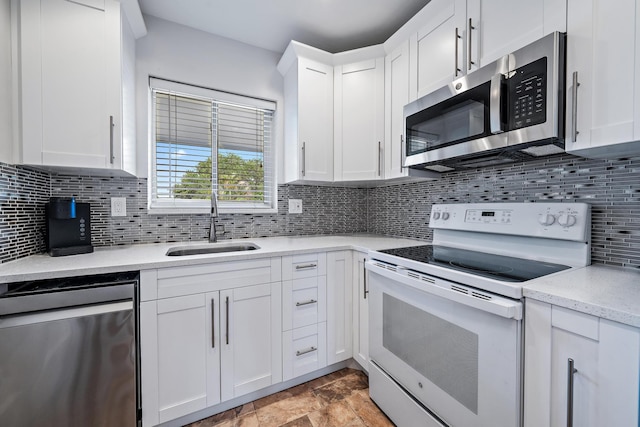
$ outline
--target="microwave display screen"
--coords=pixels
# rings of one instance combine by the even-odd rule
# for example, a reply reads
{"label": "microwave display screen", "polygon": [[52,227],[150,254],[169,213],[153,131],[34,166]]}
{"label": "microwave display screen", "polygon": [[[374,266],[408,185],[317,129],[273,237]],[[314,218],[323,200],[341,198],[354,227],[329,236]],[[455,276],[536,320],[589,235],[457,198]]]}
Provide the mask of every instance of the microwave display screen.
{"label": "microwave display screen", "polygon": [[455,96],[433,108],[421,111],[406,118],[407,132],[406,149],[407,155],[411,155],[429,151],[487,135],[489,127],[489,93],[490,81]]}
{"label": "microwave display screen", "polygon": [[543,123],[546,121],[547,81],[546,71],[547,67],[547,60],[546,57],[519,68],[515,70],[513,75],[508,79],[510,111],[509,118],[509,130],[514,130]]}

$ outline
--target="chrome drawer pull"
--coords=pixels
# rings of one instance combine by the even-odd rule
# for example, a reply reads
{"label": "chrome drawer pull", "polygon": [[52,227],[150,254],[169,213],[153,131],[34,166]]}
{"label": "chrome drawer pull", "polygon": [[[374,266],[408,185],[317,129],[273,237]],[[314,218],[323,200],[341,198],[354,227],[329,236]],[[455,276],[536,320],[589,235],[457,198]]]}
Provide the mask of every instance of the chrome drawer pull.
{"label": "chrome drawer pull", "polygon": [[567,382],[567,427],[573,427],[573,407],[574,385],[574,374],[579,371],[574,367],[574,360],[571,358],[568,359]]}
{"label": "chrome drawer pull", "polygon": [[313,346],[305,350],[302,350],[296,351],[296,356],[301,356],[312,352],[317,351],[317,348]]}
{"label": "chrome drawer pull", "polygon": [[313,263],[309,264],[299,265],[296,265],[296,270],[300,270],[307,269],[316,268],[317,266],[317,264]]}
{"label": "chrome drawer pull", "polygon": [[311,300],[303,302],[296,302],[296,307],[298,307],[313,304],[317,303],[317,300],[311,299]]}

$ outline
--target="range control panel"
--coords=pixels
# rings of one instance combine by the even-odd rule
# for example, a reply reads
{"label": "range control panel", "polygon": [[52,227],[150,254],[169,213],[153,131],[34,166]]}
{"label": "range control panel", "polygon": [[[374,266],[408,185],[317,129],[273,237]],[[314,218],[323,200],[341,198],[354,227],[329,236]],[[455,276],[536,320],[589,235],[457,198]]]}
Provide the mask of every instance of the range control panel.
{"label": "range control panel", "polygon": [[582,241],[588,240],[591,225],[590,206],[584,203],[481,203],[477,204],[447,204],[433,205],[430,218],[429,227],[435,229],[443,229],[541,237],[569,240]]}

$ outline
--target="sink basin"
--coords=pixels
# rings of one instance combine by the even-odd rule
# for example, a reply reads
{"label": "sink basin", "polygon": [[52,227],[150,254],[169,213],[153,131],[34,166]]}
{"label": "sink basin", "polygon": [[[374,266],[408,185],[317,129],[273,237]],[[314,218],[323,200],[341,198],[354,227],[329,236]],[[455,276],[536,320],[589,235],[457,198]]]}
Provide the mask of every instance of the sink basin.
{"label": "sink basin", "polygon": [[166,256],[184,256],[206,254],[211,254],[232,252],[245,251],[260,249],[260,247],[253,243],[236,244],[238,243],[230,244],[216,244],[214,243],[206,246],[180,246],[171,248],[167,251]]}

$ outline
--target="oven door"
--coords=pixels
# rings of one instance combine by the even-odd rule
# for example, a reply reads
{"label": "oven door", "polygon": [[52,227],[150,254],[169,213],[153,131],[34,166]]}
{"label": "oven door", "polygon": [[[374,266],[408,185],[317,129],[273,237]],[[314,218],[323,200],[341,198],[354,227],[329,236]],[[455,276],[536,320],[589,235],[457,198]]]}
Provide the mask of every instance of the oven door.
{"label": "oven door", "polygon": [[[374,260],[367,261],[370,290],[369,314],[370,324],[370,360],[401,386],[397,390],[405,389],[434,416],[440,419],[446,425],[458,427],[515,427],[521,425],[521,364],[522,302],[496,296]],[[375,389],[375,382],[371,387],[371,396],[382,392]]]}

